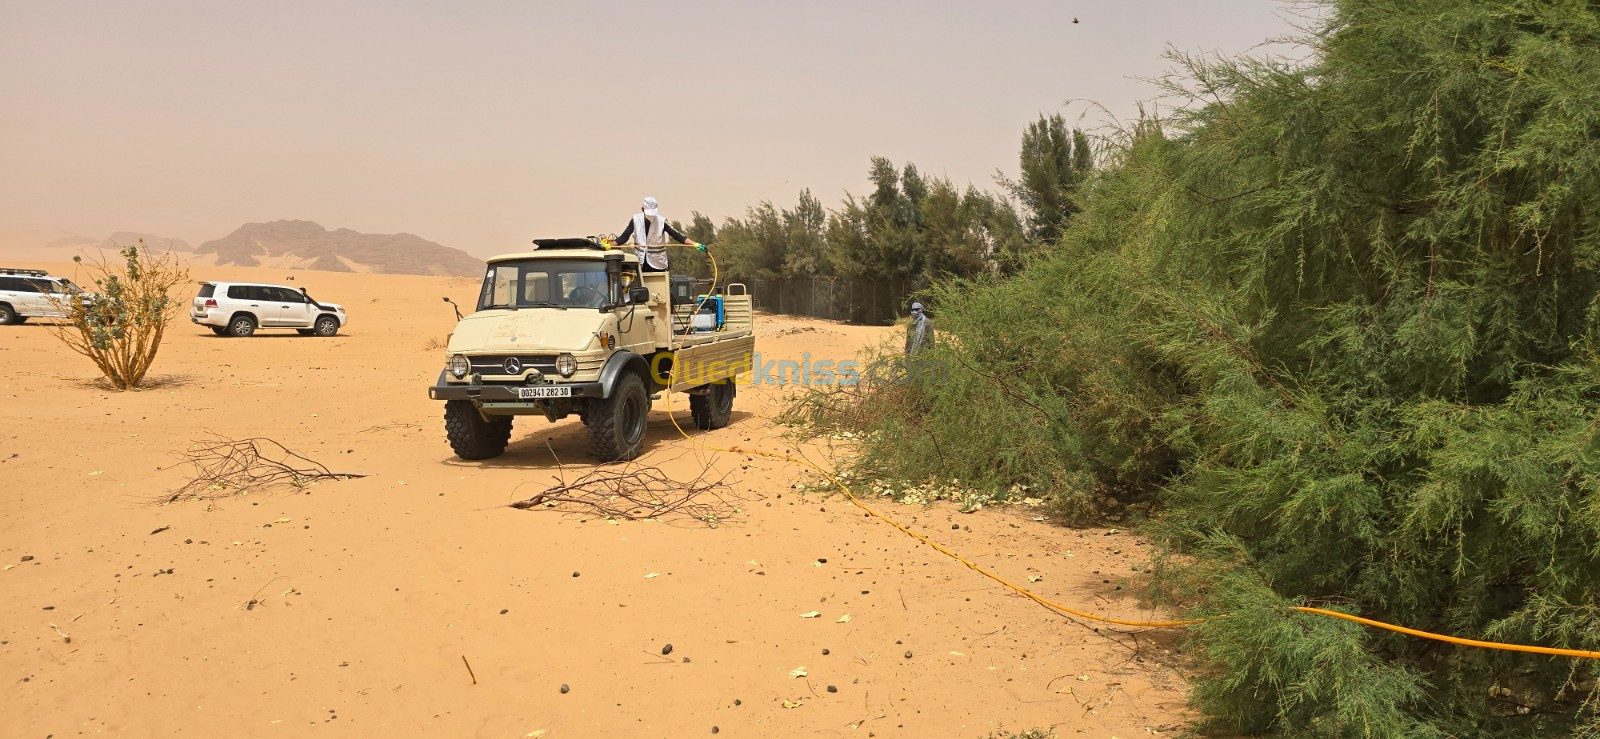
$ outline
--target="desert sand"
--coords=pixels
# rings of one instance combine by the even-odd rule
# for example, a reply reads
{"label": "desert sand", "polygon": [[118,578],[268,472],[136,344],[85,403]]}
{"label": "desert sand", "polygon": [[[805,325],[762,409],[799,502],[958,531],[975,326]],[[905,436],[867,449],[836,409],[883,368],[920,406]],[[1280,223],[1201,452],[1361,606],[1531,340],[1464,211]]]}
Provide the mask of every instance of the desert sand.
{"label": "desert sand", "polygon": [[[9,378],[0,411],[8,440],[0,455],[5,511],[0,523],[0,670],[5,682],[0,736],[293,736],[568,737],[741,736],[980,737],[996,729],[1053,728],[1058,736],[1174,735],[1189,716],[1171,633],[1098,629],[1050,612],[870,517],[841,496],[795,490],[816,475],[794,464],[702,450],[682,438],[657,400],[643,462],[684,480],[709,467],[742,503],[713,529],[695,521],[617,521],[556,510],[515,510],[505,505],[592,469],[581,423],[520,417],[505,457],[466,463],[453,456],[442,434],[442,405],[426,397],[454,319],[441,295],[471,306],[476,280],[300,271],[290,283],[348,307],[352,325],[332,340],[268,331],[247,339],[219,338],[183,317],[173,323],[146,391],[109,392],[87,360],[67,352],[37,321],[0,329],[0,363]],[[1127,594],[1150,549],[1128,532],[1057,528],[1025,505],[962,513],[949,503],[921,507],[872,498],[869,505],[948,546],[1050,598],[1123,617],[1161,616]],[[330,468],[367,477],[202,501],[159,502],[190,478],[178,454],[208,436],[270,438]],[[765,358],[847,357],[893,331],[761,314],[757,346]],[[820,462],[850,450],[820,442],[796,446],[772,420],[790,389],[744,386],[728,429],[697,433],[710,444],[798,450]],[[193,278],[284,282],[284,270],[196,267]],[[674,416],[691,429],[685,395],[673,398]],[[73,275],[70,263],[16,264]]]}

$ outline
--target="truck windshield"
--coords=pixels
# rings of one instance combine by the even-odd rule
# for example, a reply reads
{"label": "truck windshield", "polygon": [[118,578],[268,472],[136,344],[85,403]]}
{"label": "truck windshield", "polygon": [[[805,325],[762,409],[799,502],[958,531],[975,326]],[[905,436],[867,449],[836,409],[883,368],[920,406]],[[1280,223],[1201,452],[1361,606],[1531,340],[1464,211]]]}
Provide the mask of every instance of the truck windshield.
{"label": "truck windshield", "polygon": [[597,308],[605,303],[609,293],[603,261],[597,260],[531,259],[522,261],[498,262],[489,266],[481,290],[477,310],[537,308]]}

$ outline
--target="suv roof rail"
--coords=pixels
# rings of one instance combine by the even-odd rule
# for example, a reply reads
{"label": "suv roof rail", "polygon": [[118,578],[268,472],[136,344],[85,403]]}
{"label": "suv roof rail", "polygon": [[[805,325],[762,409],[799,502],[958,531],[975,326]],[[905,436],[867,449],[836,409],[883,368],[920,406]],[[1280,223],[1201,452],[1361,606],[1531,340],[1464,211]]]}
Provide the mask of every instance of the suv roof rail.
{"label": "suv roof rail", "polygon": [[0,274],[16,275],[37,276],[41,277],[49,275],[46,270],[30,269],[0,268]]}

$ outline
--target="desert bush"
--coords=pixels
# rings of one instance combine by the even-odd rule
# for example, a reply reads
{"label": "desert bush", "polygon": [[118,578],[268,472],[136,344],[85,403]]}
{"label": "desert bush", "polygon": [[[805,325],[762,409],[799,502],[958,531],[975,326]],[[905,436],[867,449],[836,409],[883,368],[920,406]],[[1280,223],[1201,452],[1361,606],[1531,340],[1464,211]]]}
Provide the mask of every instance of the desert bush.
{"label": "desert bush", "polygon": [[115,389],[128,390],[140,387],[156,357],[168,322],[183,310],[183,303],[170,294],[173,288],[187,281],[188,273],[171,253],[154,256],[141,240],[138,244],[125,247],[119,253],[121,265],[103,259],[86,263],[79,256],[73,260],[87,267],[95,292],[87,296],[73,296],[56,301],[56,307],[68,317],[68,322],[53,327],[54,334],[73,351],[90,359]]}
{"label": "desert bush", "polygon": [[[875,373],[887,381],[815,390],[796,396],[783,420],[810,424],[825,431],[844,430],[869,440],[848,464],[857,475],[913,482],[953,479],[992,498],[1045,497],[1067,523],[1089,522],[1104,509],[1097,503],[1109,495],[1126,504],[1144,501],[1174,468],[1176,457],[1161,435],[1161,413],[1180,393],[1181,377],[1146,347],[1128,340],[1139,299],[1084,266],[1108,258],[1074,242],[1058,258],[1040,261],[1010,279],[987,278],[936,284],[927,295],[940,341],[918,359],[922,371]],[[863,366],[892,366],[903,360],[892,345],[863,357]],[[1078,215],[1075,230],[1098,229],[1095,219],[1121,218],[1103,210]]]}
{"label": "desert bush", "polygon": [[952,381],[921,388],[924,434],[868,434],[863,458],[902,475],[942,465],[991,476],[1159,495],[1165,512],[1151,531],[1171,557],[1159,571],[1179,607],[1215,619],[1189,632],[1200,662],[1195,702],[1221,730],[1329,736],[1600,735],[1596,687],[1600,662],[1447,645],[1286,610],[1309,603],[1426,630],[1504,641],[1600,651],[1600,206],[1600,11],[1594,4],[1519,0],[1435,4],[1388,0],[1332,1],[1306,43],[1316,54],[1301,67],[1259,60],[1181,58],[1171,91],[1190,103],[1168,119],[1119,137],[1059,248],[1009,281],[954,282],[935,291],[940,331],[958,334]]}

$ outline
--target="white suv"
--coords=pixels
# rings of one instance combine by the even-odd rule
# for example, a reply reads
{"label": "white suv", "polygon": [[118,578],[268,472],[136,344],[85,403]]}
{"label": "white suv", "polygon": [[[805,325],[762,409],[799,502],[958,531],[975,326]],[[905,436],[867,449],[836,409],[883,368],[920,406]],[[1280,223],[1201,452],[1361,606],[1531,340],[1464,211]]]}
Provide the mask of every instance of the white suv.
{"label": "white suv", "polygon": [[259,328],[294,328],[302,335],[333,336],[349,322],[342,305],[320,302],[310,297],[303,288],[299,290],[283,286],[253,283],[203,282],[190,310],[191,320],[196,324],[208,326],[218,336],[250,336]]}
{"label": "white suv", "polygon": [[83,291],[66,278],[55,277],[42,270],[0,268],[0,325],[20,324],[32,317],[59,318],[66,317],[51,301],[63,302],[74,296],[83,296]]}

